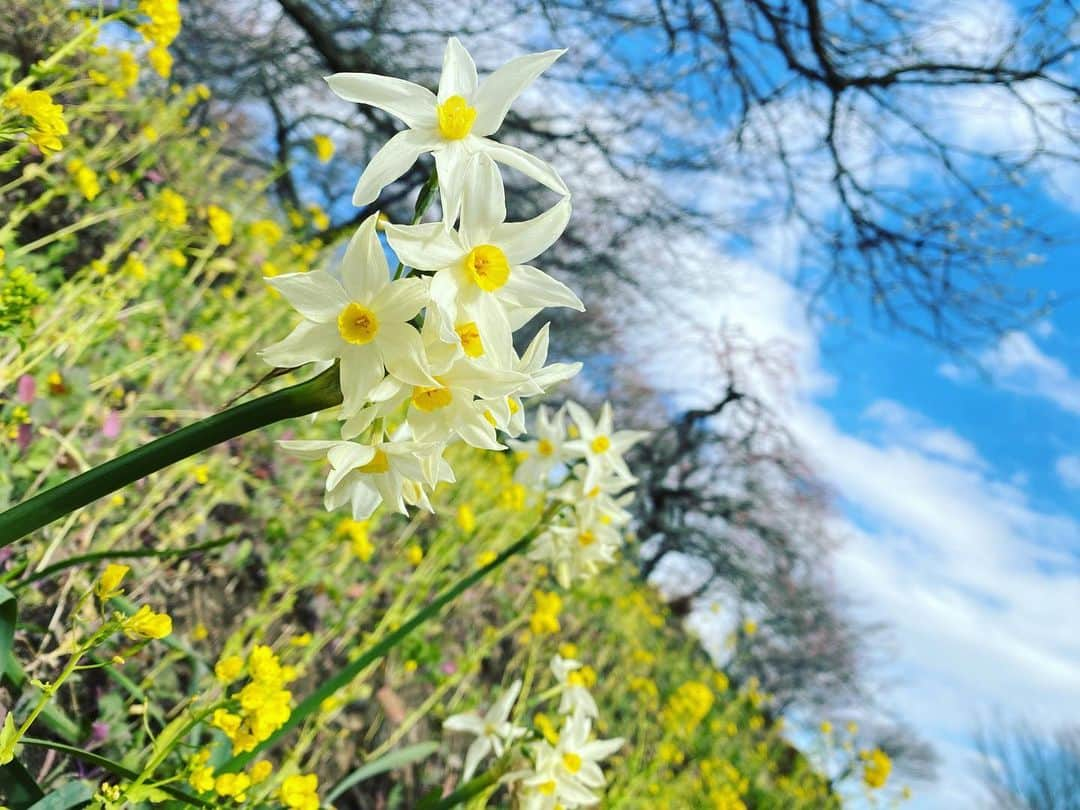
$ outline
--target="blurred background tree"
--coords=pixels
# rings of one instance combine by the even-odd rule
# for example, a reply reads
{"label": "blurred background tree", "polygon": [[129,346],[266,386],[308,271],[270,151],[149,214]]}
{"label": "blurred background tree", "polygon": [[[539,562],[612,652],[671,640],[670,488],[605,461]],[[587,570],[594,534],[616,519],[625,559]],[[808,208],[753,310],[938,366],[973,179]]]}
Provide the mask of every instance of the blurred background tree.
{"label": "blurred background tree", "polygon": [[1080,726],[1064,726],[1053,732],[1042,731],[1025,722],[1010,723],[999,720],[984,724],[976,736],[976,747],[980,754],[986,806],[1006,810],[1078,810],[1080,806]]}

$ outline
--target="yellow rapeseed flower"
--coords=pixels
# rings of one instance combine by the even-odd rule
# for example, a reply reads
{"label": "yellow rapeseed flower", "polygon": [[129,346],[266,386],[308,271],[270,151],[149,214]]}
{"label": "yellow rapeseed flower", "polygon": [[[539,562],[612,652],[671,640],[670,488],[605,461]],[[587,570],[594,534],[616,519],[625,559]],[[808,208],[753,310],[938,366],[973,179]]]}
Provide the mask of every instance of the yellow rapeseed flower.
{"label": "yellow rapeseed flower", "polygon": [[[201,337],[192,333],[186,333],[181,338],[181,342],[184,347],[190,351],[195,352],[202,352],[205,348],[205,343]],[[206,483],[206,481],[201,481],[198,483]]]}
{"label": "yellow rapeseed flower", "polygon": [[887,754],[878,747],[870,751],[862,751],[860,756],[864,763],[863,768],[863,781],[869,789],[879,789],[885,786],[891,772],[892,765],[891,760]]}
{"label": "yellow rapeseed flower", "polygon": [[406,549],[406,558],[411,565],[415,567],[419,566],[423,559],[424,555],[422,547],[417,544],[413,544]]}
{"label": "yellow rapeseed flower", "polygon": [[554,592],[535,591],[533,595],[537,605],[530,617],[530,630],[536,635],[554,634],[560,631],[558,616],[562,606],[562,601],[558,594]]}
{"label": "yellow rapeseed flower", "polygon": [[173,59],[167,48],[160,45],[158,45],[150,49],[147,55],[148,60],[154,70],[163,78],[167,78],[171,75]]}
{"label": "yellow rapeseed flower", "polygon": [[160,639],[172,634],[172,622],[171,617],[164,613],[156,613],[144,604],[135,614],[125,619],[122,625],[123,630],[129,637],[137,639]]}
{"label": "yellow rapeseed flower", "polygon": [[253,240],[262,242],[268,247],[273,247],[280,241],[283,236],[283,230],[279,224],[273,220],[269,219],[260,219],[253,222],[249,225],[249,232]]}
{"label": "yellow rapeseed flower", "polygon": [[316,134],[312,139],[318,161],[324,163],[328,162],[333,157],[335,150],[334,144],[330,138],[322,134]]}
{"label": "yellow rapeseed flower", "polygon": [[137,30],[147,41],[164,48],[171,44],[178,35],[181,27],[181,18],[178,6],[178,0],[140,0],[138,7],[139,12],[149,17],[148,22],[139,25]]}
{"label": "yellow rapeseed flower", "polygon": [[469,504],[463,504],[458,507],[456,519],[458,525],[464,533],[470,534],[476,529],[476,519],[475,514],[472,508]]}
{"label": "yellow rapeseed flower", "polygon": [[279,791],[279,798],[286,807],[296,810],[318,810],[319,800],[317,793],[318,783],[318,778],[316,774],[302,775],[298,774],[287,777],[283,782]]}
{"label": "yellow rapeseed flower", "polygon": [[174,228],[180,228],[186,224],[188,217],[188,209],[186,201],[183,196],[171,189],[165,188],[157,198],[154,205],[154,215],[157,220],[167,224]]}
{"label": "yellow rapeseed flower", "polygon": [[212,204],[207,207],[207,217],[210,229],[219,243],[224,246],[231,244],[233,237],[233,218],[227,211],[216,205]]}
{"label": "yellow rapeseed flower", "polygon": [[100,600],[105,601],[122,593],[119,586],[130,570],[129,566],[121,564],[108,564],[95,586],[95,592]]}
{"label": "yellow rapeseed flower", "polygon": [[261,760],[253,765],[250,771],[251,784],[256,785],[266,780],[272,772],[273,768],[272,763],[266,760]]}
{"label": "yellow rapeseed flower", "polygon": [[215,676],[221,683],[226,684],[230,683],[236,679],[242,671],[244,666],[243,660],[240,656],[232,655],[220,659],[215,666]]}
{"label": "yellow rapeseed flower", "polygon": [[80,192],[88,201],[93,201],[100,193],[101,189],[97,174],[80,159],[73,159],[67,164],[67,169]]}

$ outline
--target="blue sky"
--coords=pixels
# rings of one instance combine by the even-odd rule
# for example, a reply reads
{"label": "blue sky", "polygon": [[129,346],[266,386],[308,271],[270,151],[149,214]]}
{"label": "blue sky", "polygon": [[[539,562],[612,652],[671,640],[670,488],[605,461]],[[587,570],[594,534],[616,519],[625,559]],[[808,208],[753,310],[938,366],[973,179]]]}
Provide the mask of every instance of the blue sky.
{"label": "blue sky", "polygon": [[[860,620],[881,620],[891,628],[879,644],[886,660],[873,675],[882,708],[913,726],[941,756],[940,781],[916,786],[913,807],[958,810],[982,806],[973,739],[979,722],[1000,714],[1046,726],[1080,716],[1080,635],[1072,627],[1080,599],[1080,302],[1080,239],[1066,239],[1045,252],[1045,263],[1020,272],[1020,282],[1064,301],[1050,316],[1023,329],[969,348],[970,356],[962,359],[907,333],[880,329],[863,310],[847,308],[848,323],[830,326],[806,318],[807,295],[791,281],[800,274],[796,247],[803,236],[798,227],[778,224],[770,249],[695,245],[675,246],[688,255],[699,249],[703,278],[723,266],[723,282],[685,307],[688,315],[710,329],[735,329],[761,343],[780,341],[788,345],[796,375],[773,399],[836,498],[835,532],[846,539],[834,560],[840,589],[855,598]],[[934,109],[960,141],[976,148],[1023,148],[1028,137],[1019,114],[992,91],[973,90],[953,108]],[[708,399],[709,364],[700,348],[673,347],[657,351],[657,344],[643,337],[643,362],[687,403]],[[1065,236],[1080,233],[1080,199],[1068,191],[1080,187],[1076,171],[1034,179],[1018,204]],[[1007,27],[1015,10],[1002,0],[975,3],[949,2],[949,34],[965,49]],[[712,191],[718,205],[751,205],[754,189],[731,185],[721,176]],[[934,182],[924,168],[895,163],[885,168],[903,183]]]}

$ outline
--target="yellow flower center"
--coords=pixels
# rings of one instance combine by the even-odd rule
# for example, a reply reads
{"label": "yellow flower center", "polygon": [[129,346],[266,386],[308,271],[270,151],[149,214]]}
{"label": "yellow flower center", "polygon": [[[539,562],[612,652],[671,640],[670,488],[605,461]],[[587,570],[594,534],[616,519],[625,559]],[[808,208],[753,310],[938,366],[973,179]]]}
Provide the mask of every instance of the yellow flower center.
{"label": "yellow flower center", "polygon": [[508,397],[507,400],[508,407],[511,414],[517,414],[520,410],[521,407],[515,399],[511,397]]}
{"label": "yellow flower center", "polygon": [[539,785],[538,789],[541,794],[550,796],[554,794],[557,786],[555,780],[550,780]]}
{"label": "yellow flower center", "polygon": [[379,328],[377,317],[373,311],[355,302],[350,302],[341,312],[338,317],[338,323],[339,331],[343,339],[352,344],[363,345],[371,342],[375,337]]}
{"label": "yellow flower center", "polygon": [[590,530],[585,530],[580,532],[577,539],[579,543],[582,547],[587,547],[591,545],[595,542],[595,536]]}
{"label": "yellow flower center", "polygon": [[603,453],[610,449],[611,445],[609,437],[601,435],[593,439],[590,445],[592,452],[599,454]]}
{"label": "yellow flower center", "polygon": [[566,768],[572,773],[577,773],[581,767],[582,761],[580,756],[571,752],[563,753],[562,761]]}
{"label": "yellow flower center", "polygon": [[465,259],[465,269],[468,277],[482,289],[487,292],[493,292],[506,284],[510,273],[510,268],[507,258],[501,249],[492,245],[479,245],[471,250]]}
{"label": "yellow flower center", "polygon": [[462,348],[465,354],[473,359],[484,355],[484,350],[481,338],[477,326],[475,322],[469,322],[458,325],[455,330],[461,341]]}
{"label": "yellow flower center", "polygon": [[359,472],[371,474],[384,473],[389,470],[389,463],[386,453],[380,449],[376,449],[373,458],[367,463],[358,468]]}
{"label": "yellow flower center", "polygon": [[425,412],[432,412],[446,407],[452,402],[452,392],[446,387],[414,387],[411,399],[414,406]]}
{"label": "yellow flower center", "polygon": [[537,444],[537,451],[539,455],[547,457],[551,456],[555,450],[553,443],[546,439],[540,439]]}
{"label": "yellow flower center", "polygon": [[438,127],[443,137],[449,140],[459,140],[465,138],[470,132],[474,123],[477,113],[476,109],[468,105],[465,99],[459,95],[449,97],[444,103],[437,105]]}

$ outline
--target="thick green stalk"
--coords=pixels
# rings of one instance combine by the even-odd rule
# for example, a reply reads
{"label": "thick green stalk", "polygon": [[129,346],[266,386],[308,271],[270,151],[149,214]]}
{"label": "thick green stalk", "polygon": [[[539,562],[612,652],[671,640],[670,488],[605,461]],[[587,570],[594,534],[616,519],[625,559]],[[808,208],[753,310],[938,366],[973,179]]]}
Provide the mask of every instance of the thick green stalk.
{"label": "thick green stalk", "polygon": [[284,419],[302,416],[340,404],[342,400],[336,365],[312,379],[235,406],[148,443],[39,494],[0,514],[0,547],[6,546],[33,531],[63,516],[148,475],[220,443]]}

